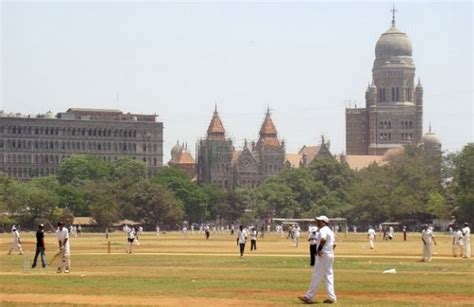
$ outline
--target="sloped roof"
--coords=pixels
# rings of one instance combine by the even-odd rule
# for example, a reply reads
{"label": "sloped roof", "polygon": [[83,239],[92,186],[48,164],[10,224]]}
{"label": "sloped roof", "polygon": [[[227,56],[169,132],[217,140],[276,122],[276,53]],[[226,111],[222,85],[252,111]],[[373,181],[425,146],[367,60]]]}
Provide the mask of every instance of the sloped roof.
{"label": "sloped roof", "polygon": [[216,139],[216,138],[223,139],[225,136],[225,130],[222,122],[219,116],[217,111],[217,107],[216,107],[212,118],[207,131],[208,137]]}
{"label": "sloped roof", "polygon": [[300,150],[298,153],[298,154],[302,155],[300,156],[306,155],[307,161],[309,162],[313,160],[314,158],[319,152],[321,148],[321,145],[317,145],[309,146],[304,145]]}
{"label": "sloped roof", "polygon": [[[342,158],[347,162],[347,163],[351,169],[355,170],[359,170],[367,167],[374,163],[380,165],[386,163],[385,158],[385,156],[375,155],[347,155]],[[337,160],[341,161],[341,156],[339,155]]]}
{"label": "sloped roof", "polygon": [[259,133],[260,135],[275,136],[276,138],[277,132],[276,128],[271,118],[271,116],[269,112],[267,112],[266,116],[262,125]]}
{"label": "sloped roof", "polygon": [[299,168],[303,156],[297,153],[287,153],[285,156],[285,160],[289,163],[292,168]]}
{"label": "sloped roof", "polygon": [[280,142],[277,137],[277,131],[273,122],[271,118],[271,115],[269,109],[267,109],[266,115],[259,132],[260,137],[257,143],[257,147],[279,147],[281,146]]}
{"label": "sloped roof", "polygon": [[91,217],[74,217],[73,221],[73,225],[95,225],[96,223],[96,221]]}
{"label": "sloped roof", "polygon": [[182,150],[181,151],[175,161],[173,161],[173,164],[195,164],[195,160],[194,159],[188,150],[186,148]]}
{"label": "sloped roof", "polygon": [[231,162],[233,166],[238,160],[242,152],[242,150],[234,150],[233,153],[232,157],[232,161]]}

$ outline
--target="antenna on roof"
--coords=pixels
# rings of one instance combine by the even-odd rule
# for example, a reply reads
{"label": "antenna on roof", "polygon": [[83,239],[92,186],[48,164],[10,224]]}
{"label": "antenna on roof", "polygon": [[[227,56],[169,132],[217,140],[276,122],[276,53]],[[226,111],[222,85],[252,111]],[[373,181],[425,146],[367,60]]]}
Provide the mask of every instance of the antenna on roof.
{"label": "antenna on roof", "polygon": [[116,98],[116,103],[117,109],[121,109],[119,107],[119,91],[117,91]]}

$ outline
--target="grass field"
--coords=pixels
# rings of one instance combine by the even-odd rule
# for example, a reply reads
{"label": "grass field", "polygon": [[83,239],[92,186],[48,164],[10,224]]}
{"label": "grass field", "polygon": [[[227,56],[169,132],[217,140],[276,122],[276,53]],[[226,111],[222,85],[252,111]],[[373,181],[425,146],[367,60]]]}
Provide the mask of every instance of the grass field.
{"label": "grass field", "polygon": [[[268,306],[301,305],[296,296],[304,294],[308,286],[312,270],[309,266],[308,245],[303,239],[298,248],[293,247],[290,241],[270,233],[256,242],[258,250],[251,253],[247,245],[244,259],[239,257],[235,237],[228,234],[211,234],[210,240],[206,240],[202,234],[188,234],[187,240],[179,233],[162,234],[158,237],[153,233],[146,233],[140,237],[140,246],[135,245],[133,255],[125,254],[125,234],[116,232],[110,235],[111,253],[107,254],[107,242],[104,234],[84,234],[79,238],[71,238],[72,270],[70,274],[56,274],[56,265],[43,269],[24,270],[25,256],[7,255],[11,239],[10,234],[0,234],[0,306],[53,305],[140,305],[225,306],[231,305]],[[474,306],[474,268],[472,259],[452,258],[449,235],[437,234],[438,246],[434,248],[435,254],[432,263],[420,263],[421,241],[418,234],[409,234],[408,241],[402,242],[399,234],[393,242],[377,241],[375,250],[369,250],[365,234],[338,234],[335,267],[335,285],[339,305],[404,306],[463,305]],[[34,233],[22,233],[23,247],[34,258]],[[52,234],[47,234],[47,256],[48,262],[57,249],[57,242]],[[323,287],[317,294],[317,300],[321,301],[326,298]],[[383,274],[383,270],[395,268],[398,274]]]}

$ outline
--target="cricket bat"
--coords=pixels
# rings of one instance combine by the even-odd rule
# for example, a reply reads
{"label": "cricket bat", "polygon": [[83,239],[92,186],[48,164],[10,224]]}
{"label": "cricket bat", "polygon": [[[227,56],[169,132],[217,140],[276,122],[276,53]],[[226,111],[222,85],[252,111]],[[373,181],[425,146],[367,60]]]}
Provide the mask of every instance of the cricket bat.
{"label": "cricket bat", "polygon": [[53,262],[57,259],[62,252],[60,249],[59,251],[58,251],[54,254],[52,259],[49,261],[48,266],[51,266]]}

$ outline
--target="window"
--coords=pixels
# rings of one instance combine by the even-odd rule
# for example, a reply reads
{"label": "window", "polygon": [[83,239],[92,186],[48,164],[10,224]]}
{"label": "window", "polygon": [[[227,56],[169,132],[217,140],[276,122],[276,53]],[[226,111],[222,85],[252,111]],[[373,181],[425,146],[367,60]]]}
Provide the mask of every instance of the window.
{"label": "window", "polygon": [[393,86],[391,89],[391,100],[392,102],[395,101],[395,89]]}
{"label": "window", "polygon": [[399,87],[396,87],[396,100],[397,102],[400,101],[400,94]]}

